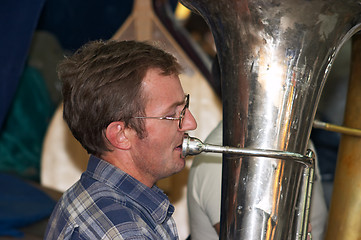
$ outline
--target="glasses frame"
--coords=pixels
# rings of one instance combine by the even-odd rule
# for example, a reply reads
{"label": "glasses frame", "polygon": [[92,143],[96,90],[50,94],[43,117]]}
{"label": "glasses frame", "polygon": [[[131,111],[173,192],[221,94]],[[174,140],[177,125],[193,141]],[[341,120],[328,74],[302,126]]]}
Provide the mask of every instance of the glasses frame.
{"label": "glasses frame", "polygon": [[135,117],[133,118],[140,119],[151,119],[166,120],[179,121],[179,129],[183,128],[182,127],[183,120],[187,109],[189,108],[189,102],[190,96],[191,95],[187,94],[185,96],[185,105],[181,112],[179,117]]}

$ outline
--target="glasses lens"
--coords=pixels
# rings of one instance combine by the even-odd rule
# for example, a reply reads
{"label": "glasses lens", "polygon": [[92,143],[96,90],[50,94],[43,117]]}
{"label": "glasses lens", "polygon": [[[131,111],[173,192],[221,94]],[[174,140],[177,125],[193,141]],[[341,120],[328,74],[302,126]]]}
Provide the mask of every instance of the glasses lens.
{"label": "glasses lens", "polygon": [[180,130],[182,127],[183,120],[185,115],[186,110],[189,106],[189,94],[187,94],[186,97],[186,103],[180,114],[179,125]]}

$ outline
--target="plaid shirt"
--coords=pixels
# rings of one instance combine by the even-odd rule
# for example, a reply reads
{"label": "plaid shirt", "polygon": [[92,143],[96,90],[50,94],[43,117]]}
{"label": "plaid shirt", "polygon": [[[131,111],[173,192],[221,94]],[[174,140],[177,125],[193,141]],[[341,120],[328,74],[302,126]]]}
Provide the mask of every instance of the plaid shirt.
{"label": "plaid shirt", "polygon": [[178,235],[175,223],[171,216],[174,212],[174,208],[170,203],[166,195],[156,186],[149,188],[121,170],[106,162],[91,155],[88,165],[87,170],[82,174],[81,179],[65,192],[63,196],[57,204],[53,212],[47,227],[45,239],[89,239],[93,240],[104,239],[178,239]]}

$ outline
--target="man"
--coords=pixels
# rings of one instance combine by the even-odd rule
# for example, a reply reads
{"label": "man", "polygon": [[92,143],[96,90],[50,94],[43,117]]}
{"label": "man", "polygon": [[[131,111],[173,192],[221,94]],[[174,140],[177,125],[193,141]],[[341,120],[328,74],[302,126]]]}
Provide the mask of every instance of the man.
{"label": "man", "polygon": [[55,208],[48,224],[45,239],[178,239],[178,235],[172,215],[174,209],[167,197],[155,184],[159,180],[181,171],[185,165],[185,160],[181,155],[181,147],[184,131],[196,129],[196,121],[188,109],[189,95],[185,96],[178,76],[180,67],[175,58],[169,54],[148,44],[133,41],[115,42],[94,41],[85,45],[72,56],[64,60],[59,66],[59,76],[63,83],[64,112],[63,116],[74,136],[90,154],[87,170],[82,174],[81,179],[65,192]]}
{"label": "man", "polygon": [[[199,154],[194,160],[190,170],[188,183],[187,194],[190,222],[191,236],[192,240],[214,240],[219,239],[220,223],[221,195],[222,160],[222,154],[216,153]],[[313,192],[311,202],[311,207],[310,220],[312,228],[311,232],[313,240],[319,240],[323,239],[323,234],[325,229],[327,218],[327,209],[325,200],[323,196],[320,174],[316,164],[315,179],[313,186]],[[208,137],[205,142],[211,144],[222,145],[222,121],[211,133]],[[308,145],[313,149],[312,145]]]}

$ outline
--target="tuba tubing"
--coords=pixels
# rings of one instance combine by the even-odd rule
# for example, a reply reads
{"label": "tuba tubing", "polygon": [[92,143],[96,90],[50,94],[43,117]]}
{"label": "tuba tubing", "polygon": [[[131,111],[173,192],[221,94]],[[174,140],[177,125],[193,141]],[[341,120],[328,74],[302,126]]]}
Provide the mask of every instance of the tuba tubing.
{"label": "tuba tubing", "polygon": [[[223,145],[239,148],[264,149],[305,154],[319,100],[329,71],[336,56],[343,43],[361,29],[361,3],[357,0],[274,0],[179,0],[182,4],[201,15],[207,23],[214,37],[220,69],[223,111]],[[304,205],[307,211],[307,203],[299,203],[306,201],[310,188],[307,183],[312,173],[307,171],[304,165],[296,161],[271,158],[267,161],[257,156],[242,156],[231,154],[223,154],[222,172],[221,225],[220,239],[274,240],[306,239],[307,226],[298,226],[308,217],[299,206]]]}

